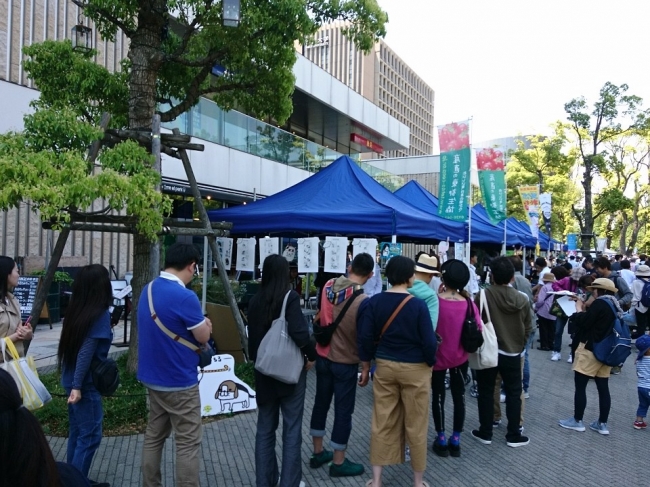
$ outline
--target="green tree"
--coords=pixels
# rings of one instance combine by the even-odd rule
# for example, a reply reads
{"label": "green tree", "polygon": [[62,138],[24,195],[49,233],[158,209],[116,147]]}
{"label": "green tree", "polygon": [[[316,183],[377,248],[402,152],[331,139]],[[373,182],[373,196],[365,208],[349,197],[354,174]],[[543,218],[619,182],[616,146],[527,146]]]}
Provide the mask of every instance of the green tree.
{"label": "green tree", "polygon": [[538,185],[541,192],[551,193],[553,209],[551,219],[552,234],[557,238],[561,239],[567,233],[574,230],[573,225],[572,206],[580,198],[576,187],[571,178],[567,178],[567,174],[571,174],[575,170],[576,154],[572,151],[567,151],[565,147],[567,141],[562,128],[559,123],[554,126],[554,134],[549,137],[539,135],[529,136],[517,142],[518,148],[511,152],[507,167],[508,207],[509,213],[521,219],[527,218],[523,208],[517,187],[523,185]]}
{"label": "green tree", "polygon": [[604,143],[622,135],[631,133],[645,126],[647,122],[647,112],[641,109],[642,99],[637,96],[625,94],[629,87],[625,84],[618,86],[608,82],[600,89],[599,97],[591,110],[583,97],[573,99],[564,105],[570,123],[568,127],[575,138],[583,170],[582,186],[584,191],[584,203],[581,208],[576,204],[572,209],[578,221],[581,233],[581,249],[586,250],[591,249],[591,243],[594,236],[594,199],[592,186],[596,176],[607,171],[608,163],[604,153]]}
{"label": "green tree", "polygon": [[616,248],[612,240],[618,238],[617,246],[620,253],[631,254],[636,245],[641,227],[647,216],[648,184],[647,179],[648,157],[650,150],[644,132],[636,132],[610,139],[605,144],[604,156],[607,162],[607,167],[602,177],[606,185],[602,193],[595,197],[594,204],[596,212],[594,216],[596,222],[600,220],[602,231],[608,238],[608,247]]}
{"label": "green tree", "polygon": [[[294,80],[292,69],[296,59],[295,42],[308,43],[321,24],[337,19],[348,22],[347,34],[359,49],[368,51],[379,37],[384,37],[387,17],[374,0],[271,0],[265,1],[241,0],[241,22],[237,28],[223,27],[222,2],[217,0],[73,0],[94,23],[103,39],[113,40],[119,28],[128,39],[129,50],[120,72],[112,74],[92,62],[93,53],[82,55],[72,51],[69,43],[48,42],[30,47],[25,69],[41,91],[38,108],[59,108],[67,106],[83,121],[97,125],[100,114],[105,111],[111,114],[111,125],[117,128],[150,129],[153,115],[158,112],[163,122],[172,121],[199,101],[200,96],[209,96],[225,111],[237,107],[260,118],[269,116],[281,123],[290,115]],[[148,276],[150,234],[140,233],[135,236],[133,295],[135,306]],[[134,319],[131,337],[131,358],[136,356],[137,334]],[[56,121],[46,128],[56,131]],[[134,359],[129,361],[131,369],[136,365]]]}

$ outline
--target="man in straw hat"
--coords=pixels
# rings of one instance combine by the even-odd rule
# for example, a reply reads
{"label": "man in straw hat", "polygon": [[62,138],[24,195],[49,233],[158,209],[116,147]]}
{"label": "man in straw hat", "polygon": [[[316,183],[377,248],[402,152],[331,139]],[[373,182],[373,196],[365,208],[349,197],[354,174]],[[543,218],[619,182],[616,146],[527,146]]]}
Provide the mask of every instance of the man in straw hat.
{"label": "man in straw hat", "polygon": [[435,256],[430,256],[424,252],[420,252],[416,257],[416,263],[414,277],[415,280],[413,286],[407,290],[412,295],[425,301],[429,310],[434,329],[434,331],[437,327],[439,308],[438,295],[429,285],[434,276],[440,276],[438,260]]}
{"label": "man in straw hat", "polygon": [[[559,425],[564,428],[582,432],[586,429],[583,422],[584,413],[587,403],[586,388],[590,379],[594,379],[597,387],[599,399],[599,417],[588,425],[591,429],[602,435],[609,435],[607,424],[611,403],[608,382],[612,367],[604,364],[597,360],[593,353],[593,344],[602,340],[611,333],[614,326],[615,314],[622,317],[623,311],[615,297],[618,290],[609,278],[598,278],[593,281],[592,285],[587,287],[596,298],[586,311],[584,302],[580,299],[576,299],[576,312],[573,316],[576,328],[575,337],[579,344],[576,350],[572,368],[575,375],[574,413],[573,417],[559,421]],[[614,312],[606,301],[610,302],[614,308]]]}

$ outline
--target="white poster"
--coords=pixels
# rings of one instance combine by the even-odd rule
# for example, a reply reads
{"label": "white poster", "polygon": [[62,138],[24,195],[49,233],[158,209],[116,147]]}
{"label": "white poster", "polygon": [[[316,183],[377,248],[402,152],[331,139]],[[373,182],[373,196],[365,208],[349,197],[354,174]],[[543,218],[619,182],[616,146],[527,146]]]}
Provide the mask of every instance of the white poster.
{"label": "white poster", "polygon": [[237,252],[236,271],[245,271],[254,272],[256,239],[254,238],[237,238]]}
{"label": "white poster", "polygon": [[360,253],[366,253],[370,255],[373,259],[376,259],[377,249],[378,243],[377,239],[369,239],[357,238],[359,239],[354,239],[352,243],[353,247],[353,258],[357,256]]}
{"label": "white poster", "polygon": [[224,354],[212,356],[212,363],[202,370],[197,367],[201,405],[201,415],[206,416],[251,410],[257,408],[255,391],[248,385],[235,376],[235,362],[233,356]]}
{"label": "white poster", "polygon": [[461,243],[456,242],[454,245],[454,251],[455,253],[454,258],[458,260],[463,261],[464,259],[464,249],[465,245]]}
{"label": "white poster", "polygon": [[543,216],[546,220],[550,220],[552,213],[552,197],[550,193],[542,193],[539,197],[540,206],[541,212]]}
{"label": "white poster", "polygon": [[260,261],[259,268],[261,269],[266,258],[270,255],[279,254],[279,237],[269,237],[259,238],[259,249]]}
{"label": "white poster", "polygon": [[298,272],[303,273],[318,273],[319,241],[319,237],[313,237],[311,238],[304,238],[298,239]]}
{"label": "white poster", "polygon": [[324,246],[325,254],[324,271],[326,272],[343,274],[346,270],[346,262],[348,241],[346,237],[339,237],[327,236]]}
{"label": "white poster", "polygon": [[225,267],[227,271],[231,268],[232,260],[232,255],[233,239],[225,237],[218,237],[216,240],[218,250]]}

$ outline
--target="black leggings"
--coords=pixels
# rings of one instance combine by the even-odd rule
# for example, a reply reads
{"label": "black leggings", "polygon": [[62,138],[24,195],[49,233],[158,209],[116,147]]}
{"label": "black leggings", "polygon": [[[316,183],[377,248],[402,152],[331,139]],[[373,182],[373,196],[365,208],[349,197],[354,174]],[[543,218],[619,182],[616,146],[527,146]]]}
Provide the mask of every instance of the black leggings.
{"label": "black leggings", "polygon": [[[575,371],[574,418],[578,421],[583,420],[584,412],[587,404],[586,389],[590,377]],[[608,386],[608,378],[603,378],[595,377],[594,379],[597,387],[599,399],[599,408],[600,412],[598,421],[602,423],[607,423],[609,413],[611,406],[611,398]]]}
{"label": "black leggings", "polygon": [[[465,378],[468,372],[468,362],[457,367],[449,369],[450,377],[450,389],[454,406],[453,423],[453,431],[462,432],[465,418]],[[445,382],[446,370],[434,370],[432,374],[432,414],[435,426],[436,432],[440,433],[445,430],[445,423],[444,406],[446,393],[445,386]]]}

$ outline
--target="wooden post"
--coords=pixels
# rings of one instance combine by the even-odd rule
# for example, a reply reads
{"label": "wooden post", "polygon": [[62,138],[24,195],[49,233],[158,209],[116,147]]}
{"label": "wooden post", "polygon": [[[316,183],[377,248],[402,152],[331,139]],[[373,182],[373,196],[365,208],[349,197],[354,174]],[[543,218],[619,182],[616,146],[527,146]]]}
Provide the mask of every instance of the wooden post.
{"label": "wooden post", "polygon": [[[232,313],[239,331],[241,344],[247,360],[248,358],[248,340],[244,324],[233,292],[229,281],[228,276],[216,244],[215,233],[212,227],[206,210],[203,204],[197,182],[190,162],[185,149],[179,149],[178,152],[181,158],[199,214],[199,218],[205,229],[205,234],[208,238],[213,256],[217,263],[218,273],[224,287]],[[174,134],[180,134],[179,129],[173,129]]]}

